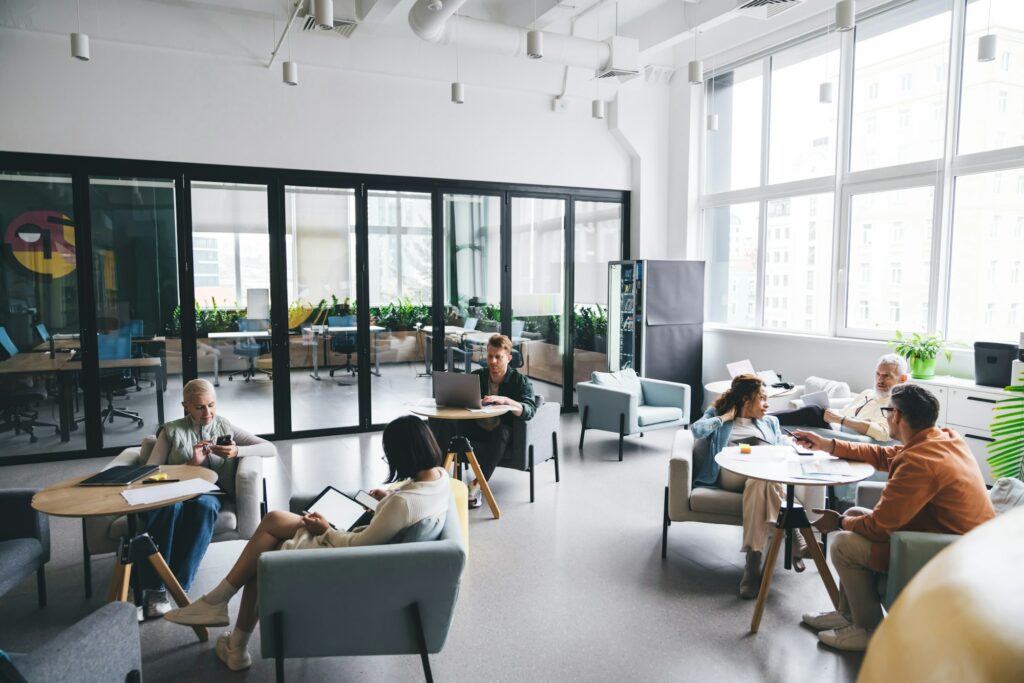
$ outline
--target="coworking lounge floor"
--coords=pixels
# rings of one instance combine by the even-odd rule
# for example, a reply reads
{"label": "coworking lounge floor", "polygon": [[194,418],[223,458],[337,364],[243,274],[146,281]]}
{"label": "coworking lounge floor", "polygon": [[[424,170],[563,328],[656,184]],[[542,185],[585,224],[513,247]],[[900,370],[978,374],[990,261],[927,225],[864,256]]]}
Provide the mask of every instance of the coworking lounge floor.
{"label": "coworking lounge floor", "polygon": [[[803,574],[777,571],[759,635],[748,634],[752,602],[738,599],[736,590],[742,570],[739,529],[720,525],[678,524],[671,526],[668,559],[660,559],[661,505],[672,438],[671,429],[627,440],[624,463],[617,462],[617,436],[591,431],[583,453],[578,452],[579,416],[567,413],[561,417],[561,483],[555,484],[551,463],[538,467],[536,503],[530,504],[526,474],[499,468],[492,482],[504,515],[495,521],[484,507],[470,512],[470,554],[448,643],[431,661],[437,681],[682,681],[687,680],[854,681],[862,656],[837,653],[820,647],[814,633],[799,625],[801,612],[826,608],[828,599],[812,565]],[[84,599],[79,520],[51,518],[52,558],[47,567],[50,605],[40,611],[31,578],[0,599],[0,642],[13,651],[32,649],[102,604],[114,557],[94,559],[94,598]],[[376,484],[384,475],[379,432],[277,443],[280,456],[267,470],[271,507],[285,508],[289,491]],[[198,645],[189,629],[158,621],[141,624],[144,681],[273,681],[273,661],[256,657],[248,674],[232,674],[217,662],[211,642]],[[290,680],[402,681],[422,679],[418,656],[289,660],[285,669]],[[104,459],[3,467],[4,487],[43,486],[99,468]],[[213,587],[241,551],[242,541],[212,544],[192,589],[195,596]],[[225,397],[222,410],[228,417],[237,410]],[[250,651],[260,651],[257,632]]]}

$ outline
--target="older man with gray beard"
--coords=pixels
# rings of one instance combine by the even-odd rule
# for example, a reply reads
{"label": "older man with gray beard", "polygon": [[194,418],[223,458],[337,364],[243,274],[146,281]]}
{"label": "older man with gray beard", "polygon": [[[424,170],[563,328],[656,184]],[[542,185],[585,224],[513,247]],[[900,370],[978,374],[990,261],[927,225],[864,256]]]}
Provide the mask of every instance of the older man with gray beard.
{"label": "older man with gray beard", "polygon": [[805,406],[795,409],[773,413],[783,426],[805,426],[829,428],[837,432],[865,435],[876,441],[889,441],[891,437],[887,421],[881,409],[889,405],[890,393],[893,386],[906,382],[908,378],[908,366],[905,359],[895,354],[886,354],[879,359],[876,368],[874,385],[853,398],[847,406],[838,410],[826,409],[816,406]]}

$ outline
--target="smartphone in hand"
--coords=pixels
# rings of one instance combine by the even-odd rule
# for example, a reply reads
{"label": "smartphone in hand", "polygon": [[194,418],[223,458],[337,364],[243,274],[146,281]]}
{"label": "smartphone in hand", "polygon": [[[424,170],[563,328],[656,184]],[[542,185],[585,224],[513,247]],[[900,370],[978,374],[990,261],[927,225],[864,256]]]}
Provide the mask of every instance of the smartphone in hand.
{"label": "smartphone in hand", "polygon": [[233,434],[228,434],[226,435],[218,436],[215,443],[216,445],[221,446],[231,445],[233,441]]}

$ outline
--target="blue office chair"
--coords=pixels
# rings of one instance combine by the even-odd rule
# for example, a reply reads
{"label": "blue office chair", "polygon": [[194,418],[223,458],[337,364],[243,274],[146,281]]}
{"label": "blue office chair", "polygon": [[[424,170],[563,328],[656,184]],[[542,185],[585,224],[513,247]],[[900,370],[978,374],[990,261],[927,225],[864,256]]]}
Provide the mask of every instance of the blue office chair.
{"label": "blue office chair", "polygon": [[[114,405],[114,397],[136,382],[130,370],[118,368],[106,369],[101,368],[99,372],[100,388],[108,403],[101,414],[101,424],[108,422],[113,423],[116,416],[134,420],[139,428],[144,427],[144,421],[138,412],[119,408]],[[98,356],[100,361],[130,359],[132,355],[131,350],[131,325],[124,325],[111,332],[98,334]]]}
{"label": "blue office chair", "polygon": [[[20,381],[6,381],[0,384],[0,432],[13,430],[16,434],[27,433],[31,443],[35,443],[38,439],[34,432],[36,427],[54,427],[55,433],[59,433],[59,426],[38,420],[38,411],[34,410],[34,406],[46,400],[48,395],[45,385],[30,380],[26,382]],[[10,360],[19,354],[19,350],[4,327],[0,326],[0,345]]]}
{"label": "blue office chair", "polygon": [[51,335],[50,334],[44,323],[39,323],[34,326],[41,339],[44,343],[49,341]]}
{"label": "blue office chair", "polygon": [[[155,387],[155,380],[142,376],[142,369],[133,369],[133,377],[136,391],[142,391],[142,383],[146,383],[151,387]],[[130,333],[132,339],[140,339],[145,337],[143,320],[139,319],[130,321]],[[131,343],[131,358],[142,358],[147,357],[145,350],[144,345],[140,343]]]}
{"label": "blue office chair", "polygon": [[[346,354],[345,365],[330,367],[329,375],[333,377],[336,370],[344,370],[354,375],[357,368],[351,364],[352,355],[358,351],[357,336],[356,332],[342,332],[331,335],[330,345],[331,351],[336,354]],[[328,327],[354,327],[356,323],[356,317],[352,315],[345,315],[341,316],[328,316]]]}
{"label": "blue office chair", "polygon": [[[235,355],[246,359],[247,363],[245,369],[231,372],[228,377],[230,382],[234,376],[241,375],[247,383],[256,377],[256,373],[261,373],[272,379],[271,371],[256,367],[255,360],[262,355],[269,353],[269,343],[258,340],[254,337],[249,337],[235,344],[233,351]],[[239,332],[255,332],[268,330],[269,326],[267,320],[251,319],[240,319],[239,324]]]}

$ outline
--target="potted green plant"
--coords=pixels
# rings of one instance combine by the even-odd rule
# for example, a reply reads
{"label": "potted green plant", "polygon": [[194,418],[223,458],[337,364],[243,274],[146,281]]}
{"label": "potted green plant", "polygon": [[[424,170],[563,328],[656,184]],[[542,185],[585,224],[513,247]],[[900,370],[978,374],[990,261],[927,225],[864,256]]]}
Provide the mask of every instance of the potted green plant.
{"label": "potted green plant", "polygon": [[[994,440],[986,446],[990,454],[987,459],[994,478],[1013,477],[1024,479],[1024,382],[1022,384],[1004,388],[1008,392],[1012,392],[1014,396],[999,401],[994,408],[995,416],[990,428],[991,434]],[[1024,380],[1024,372],[1020,376]]]}
{"label": "potted green plant", "polygon": [[907,359],[910,366],[912,377],[916,379],[928,379],[934,377],[936,360],[939,352],[943,352],[948,363],[951,359],[951,355],[940,333],[925,335],[915,332],[909,337],[905,337],[898,329],[894,339],[889,341],[889,345],[893,347],[897,354]]}

